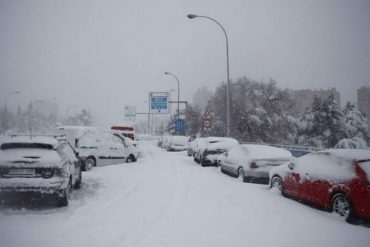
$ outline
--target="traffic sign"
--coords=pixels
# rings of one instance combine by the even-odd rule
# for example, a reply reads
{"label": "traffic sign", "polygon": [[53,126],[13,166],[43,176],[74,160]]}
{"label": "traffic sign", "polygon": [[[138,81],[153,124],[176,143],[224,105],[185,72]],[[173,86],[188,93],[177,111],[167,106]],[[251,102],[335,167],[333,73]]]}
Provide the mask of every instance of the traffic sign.
{"label": "traffic sign", "polygon": [[125,120],[130,121],[135,121],[136,119],[136,107],[134,106],[125,106],[124,111],[124,116]]}
{"label": "traffic sign", "polygon": [[160,113],[165,114],[169,113],[169,93],[167,92],[151,92],[150,95],[150,112],[153,113]]}
{"label": "traffic sign", "polygon": [[186,121],[183,119],[176,119],[175,122],[175,131],[178,133],[185,133],[186,127]]}

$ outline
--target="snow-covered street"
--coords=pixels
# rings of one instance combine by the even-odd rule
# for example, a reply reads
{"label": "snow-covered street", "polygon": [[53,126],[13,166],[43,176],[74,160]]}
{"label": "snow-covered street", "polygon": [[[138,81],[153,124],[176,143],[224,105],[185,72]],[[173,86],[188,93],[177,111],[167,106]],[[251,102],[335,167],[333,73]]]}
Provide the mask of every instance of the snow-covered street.
{"label": "snow-covered street", "polygon": [[139,144],[144,153],[139,162],[95,168],[88,172],[84,172],[82,188],[73,192],[72,199],[69,206],[64,208],[52,207],[35,207],[22,209],[4,206],[0,207],[0,245],[8,247],[15,246],[153,246],[308,246],[370,246],[370,229],[362,225],[357,226],[349,224],[330,213],[313,208],[293,200],[282,197],[278,192],[269,190],[267,185],[247,184],[221,173],[218,168],[210,167],[204,168],[195,163],[185,152],[167,152],[156,147],[154,142],[144,141]]}

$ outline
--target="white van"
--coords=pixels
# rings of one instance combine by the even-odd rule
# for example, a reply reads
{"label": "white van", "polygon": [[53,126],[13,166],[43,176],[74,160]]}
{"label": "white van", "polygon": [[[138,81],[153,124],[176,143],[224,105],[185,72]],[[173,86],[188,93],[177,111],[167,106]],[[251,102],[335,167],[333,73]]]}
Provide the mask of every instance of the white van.
{"label": "white van", "polygon": [[83,168],[86,172],[91,169],[95,166],[102,166],[116,164],[120,164],[126,162],[128,150],[127,150],[123,139],[116,135],[112,131],[101,128],[96,127],[74,126],[61,126],[63,127],[58,127],[58,131],[63,134],[65,134],[68,140],[75,145],[75,148],[79,150],[80,157],[84,160],[84,164]]}

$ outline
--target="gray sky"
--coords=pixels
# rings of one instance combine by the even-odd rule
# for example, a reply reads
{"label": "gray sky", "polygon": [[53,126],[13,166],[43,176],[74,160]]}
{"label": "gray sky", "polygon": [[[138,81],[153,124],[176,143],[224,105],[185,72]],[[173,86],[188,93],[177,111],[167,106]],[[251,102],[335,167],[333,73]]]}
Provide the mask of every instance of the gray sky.
{"label": "gray sky", "polygon": [[342,102],[349,100],[356,101],[357,88],[370,83],[370,0],[311,0],[272,1],[262,0],[165,0],[161,1],[147,0],[100,0],[62,0],[57,1],[47,0],[0,0],[0,100],[13,90],[21,90],[21,95],[8,98],[9,109],[15,109],[18,103],[24,108],[30,100],[55,98],[64,111],[70,105],[77,105],[91,110],[99,125],[108,125],[123,121],[123,109],[125,105],[136,105],[139,112],[148,109],[144,103],[150,91],[168,91],[177,88],[177,83],[172,77],[164,75],[164,71],[169,71],[177,75],[181,84],[181,100],[191,100],[193,94],[201,85],[213,90],[226,78],[225,40],[222,32],[217,25],[205,19],[187,19],[185,14],[192,13],[210,16],[222,23],[228,32],[230,49],[230,78],[246,76],[259,81],[267,81],[271,78],[275,79],[280,87],[287,87],[295,89],[336,87],[341,94]]}

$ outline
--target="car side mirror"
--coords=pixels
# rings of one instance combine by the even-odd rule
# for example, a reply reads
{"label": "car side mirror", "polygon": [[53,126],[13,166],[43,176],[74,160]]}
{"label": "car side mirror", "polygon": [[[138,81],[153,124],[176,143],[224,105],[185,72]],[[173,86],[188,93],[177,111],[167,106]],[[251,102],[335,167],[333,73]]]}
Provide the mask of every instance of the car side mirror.
{"label": "car side mirror", "polygon": [[295,164],[293,163],[289,163],[288,166],[290,170],[293,170],[295,166]]}
{"label": "car side mirror", "polygon": [[228,157],[228,152],[224,152],[224,156],[227,157]]}

